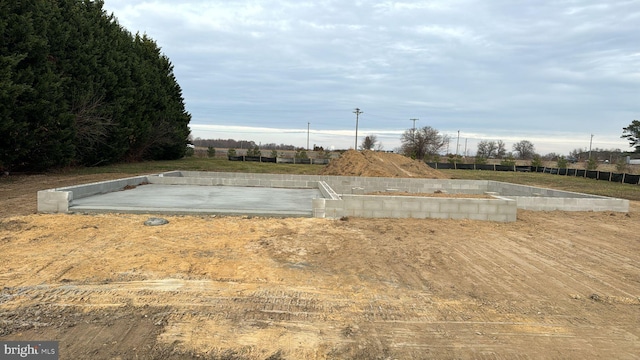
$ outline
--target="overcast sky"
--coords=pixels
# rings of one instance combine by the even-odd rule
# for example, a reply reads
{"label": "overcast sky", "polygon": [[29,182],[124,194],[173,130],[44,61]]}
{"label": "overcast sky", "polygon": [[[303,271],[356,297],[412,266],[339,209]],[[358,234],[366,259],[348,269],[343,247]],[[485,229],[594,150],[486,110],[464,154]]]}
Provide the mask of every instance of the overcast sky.
{"label": "overcast sky", "polygon": [[540,0],[522,1],[488,0],[405,1],[279,0],[251,1],[171,0],[105,0],[105,10],[115,15],[121,25],[133,33],[145,33],[155,40],[171,61],[192,119],[190,126],[194,137],[253,140],[257,143],[283,143],[306,147],[308,133],[310,145],[348,149],[355,144],[356,107],[363,111],[359,118],[358,145],[365,135],[375,134],[387,151],[399,147],[401,133],[411,128],[416,117],[416,127],[431,126],[452,137],[449,151],[474,154],[479,140],[504,140],[510,151],[512,143],[525,139],[534,143],[537,152],[566,154],[574,148],[588,148],[593,133],[593,147],[630,150],[628,142],[620,138],[623,128],[640,117],[640,1]]}

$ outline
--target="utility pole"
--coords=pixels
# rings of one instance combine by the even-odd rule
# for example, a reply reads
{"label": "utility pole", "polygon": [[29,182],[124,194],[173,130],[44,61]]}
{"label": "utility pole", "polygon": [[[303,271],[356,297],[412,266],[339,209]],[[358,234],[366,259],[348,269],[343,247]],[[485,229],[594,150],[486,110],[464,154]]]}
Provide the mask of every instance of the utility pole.
{"label": "utility pole", "polygon": [[410,119],[410,121],[413,121],[413,132],[415,133],[416,128],[415,126],[415,122],[419,120],[420,119],[415,118],[411,118],[413,119]]}
{"label": "utility pole", "polygon": [[307,151],[309,151],[309,136],[310,122],[308,122],[307,140]]}
{"label": "utility pole", "polygon": [[589,160],[591,159],[592,145],[592,141],[594,136],[592,133],[591,136],[589,150]]}
{"label": "utility pole", "polygon": [[[413,131],[411,134],[411,141],[413,141],[413,146],[416,146],[416,121],[421,120],[419,119],[410,119],[408,120],[413,121]],[[415,149],[414,150],[415,152]]]}
{"label": "utility pole", "polygon": [[358,143],[357,145],[358,139],[358,127],[359,115],[363,113],[359,108],[357,108],[352,112],[356,114],[356,121],[355,140],[355,145],[354,150],[358,151],[357,150]]}
{"label": "utility pole", "polygon": [[466,159],[467,155],[467,148],[468,138],[465,138],[465,145],[464,156]]}
{"label": "utility pole", "polygon": [[458,130],[457,134],[457,138],[456,153],[456,157],[458,156],[459,152],[459,146],[460,134],[460,130]]}

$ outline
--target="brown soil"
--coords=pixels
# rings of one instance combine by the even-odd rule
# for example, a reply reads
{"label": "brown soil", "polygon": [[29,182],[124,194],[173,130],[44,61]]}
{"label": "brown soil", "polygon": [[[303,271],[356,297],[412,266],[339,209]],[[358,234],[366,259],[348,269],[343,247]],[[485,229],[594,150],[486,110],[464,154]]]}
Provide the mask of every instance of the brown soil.
{"label": "brown soil", "polygon": [[430,167],[421,161],[413,160],[402,155],[391,153],[368,151],[361,151],[349,150],[344,153],[337,159],[332,160],[321,172],[322,175],[354,176],[375,177],[429,178],[434,179],[446,179],[448,176]]}
{"label": "brown soil", "polygon": [[640,202],[632,202],[630,214],[606,212],[541,212],[519,211],[516,223],[498,223],[463,220],[367,219],[281,219],[199,216],[167,216],[168,225],[152,227],[142,225],[150,215],[109,214],[97,215],[35,215],[35,190],[127,176],[120,173],[90,176],[35,176],[0,180],[0,340],[59,340],[61,359],[414,359],[432,358],[481,359],[605,358],[634,359],[640,354]]}

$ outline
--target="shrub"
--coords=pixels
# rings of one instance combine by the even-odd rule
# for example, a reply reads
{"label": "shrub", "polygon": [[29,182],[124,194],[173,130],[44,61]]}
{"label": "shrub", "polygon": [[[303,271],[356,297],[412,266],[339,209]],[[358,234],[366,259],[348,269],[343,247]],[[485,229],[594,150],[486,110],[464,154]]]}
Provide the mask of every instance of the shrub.
{"label": "shrub", "polygon": [[[440,162],[440,155],[438,154],[427,154],[426,156],[425,154],[424,161],[427,162]],[[410,157],[415,160],[415,156],[414,154]]]}
{"label": "shrub", "polygon": [[586,165],[586,169],[589,170],[596,170],[598,166],[597,161],[593,158],[591,158],[587,160]]}
{"label": "shrub", "polygon": [[207,153],[208,157],[215,157],[216,152],[215,148],[210,146],[210,147],[207,148]]}
{"label": "shrub", "polygon": [[234,148],[229,148],[227,152],[227,155],[230,156],[236,156],[236,149]]}
{"label": "shrub", "polygon": [[459,163],[462,162],[462,156],[460,155],[449,155],[448,158],[448,162],[451,164],[455,163]]}
{"label": "shrub", "polygon": [[258,146],[256,146],[252,149],[248,149],[247,152],[247,156],[259,157],[261,156],[261,152]]}
{"label": "shrub", "polygon": [[543,166],[541,157],[540,156],[536,154],[533,158],[531,162],[531,166],[534,167],[541,167]]}
{"label": "shrub", "polygon": [[193,157],[195,153],[195,151],[194,147],[188,146],[186,148],[185,155],[183,156],[188,157]]}
{"label": "shrub", "polygon": [[295,158],[298,159],[308,159],[308,157],[307,153],[305,149],[299,149],[296,151]]}
{"label": "shrub", "polygon": [[487,164],[487,159],[484,157],[480,156],[476,156],[474,162],[475,164],[479,165],[483,165]]}
{"label": "shrub", "polygon": [[277,150],[273,149],[272,151],[271,149],[270,156],[270,157],[275,158],[279,157],[278,156]]}
{"label": "shrub", "polygon": [[320,159],[330,159],[331,157],[331,152],[326,150],[321,150],[317,152],[317,157]]}
{"label": "shrub", "polygon": [[617,161],[616,164],[616,170],[621,173],[626,172],[629,170],[625,158],[620,157]]}
{"label": "shrub", "polygon": [[507,166],[515,166],[516,164],[515,158],[514,158],[512,154],[509,154],[508,156],[502,159],[500,165]]}
{"label": "shrub", "polygon": [[557,164],[558,168],[566,169],[568,166],[568,161],[564,156],[560,156],[557,161]]}

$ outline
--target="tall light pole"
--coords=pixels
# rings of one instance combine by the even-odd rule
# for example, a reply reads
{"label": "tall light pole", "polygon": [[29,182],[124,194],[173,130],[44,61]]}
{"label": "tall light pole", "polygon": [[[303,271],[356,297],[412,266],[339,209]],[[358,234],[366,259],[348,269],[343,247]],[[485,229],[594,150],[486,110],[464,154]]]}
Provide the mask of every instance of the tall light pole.
{"label": "tall light pole", "polygon": [[310,122],[308,122],[307,140],[307,151],[309,151],[309,136]]}
{"label": "tall light pole", "polygon": [[592,141],[594,136],[592,133],[591,136],[589,150],[589,161],[591,158]]}
{"label": "tall light pole", "polygon": [[358,134],[358,127],[359,115],[363,113],[359,108],[357,108],[352,112],[356,114],[356,122],[355,141],[355,145],[354,150],[358,151],[357,150]]}
{"label": "tall light pole", "polygon": [[459,152],[459,146],[460,134],[460,130],[458,130],[457,135],[457,139],[456,152],[456,156],[458,156]]}

